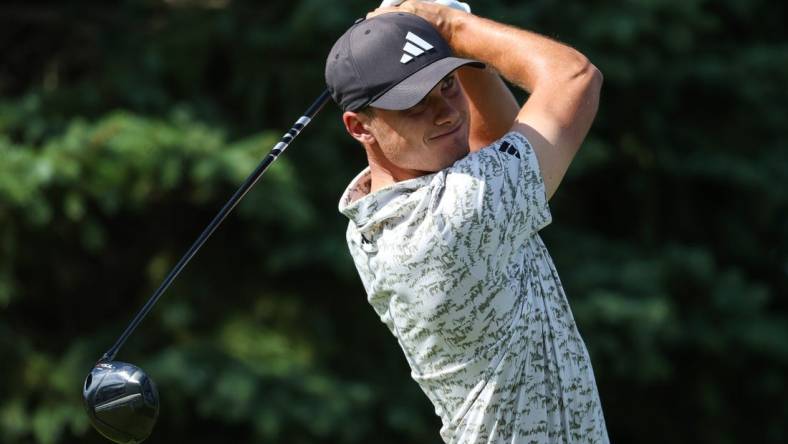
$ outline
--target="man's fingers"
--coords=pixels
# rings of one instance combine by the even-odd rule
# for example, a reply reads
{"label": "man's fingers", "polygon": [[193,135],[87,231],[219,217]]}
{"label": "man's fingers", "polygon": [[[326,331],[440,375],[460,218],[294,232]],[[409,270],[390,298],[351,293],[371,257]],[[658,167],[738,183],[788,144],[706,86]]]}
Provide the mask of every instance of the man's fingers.
{"label": "man's fingers", "polygon": [[434,0],[434,3],[445,6],[455,9],[463,11],[467,13],[471,13],[471,9],[468,3],[461,2],[457,0]]}
{"label": "man's fingers", "polygon": [[375,16],[386,13],[391,12],[395,12],[400,11],[398,7],[381,7],[369,12],[366,16],[366,18],[369,19]]}
{"label": "man's fingers", "polygon": [[398,2],[398,6],[389,6],[383,7],[383,5],[367,14],[366,18],[368,19],[378,15],[390,12],[405,12],[410,13],[417,14],[417,4],[420,3],[418,0],[394,0]]}

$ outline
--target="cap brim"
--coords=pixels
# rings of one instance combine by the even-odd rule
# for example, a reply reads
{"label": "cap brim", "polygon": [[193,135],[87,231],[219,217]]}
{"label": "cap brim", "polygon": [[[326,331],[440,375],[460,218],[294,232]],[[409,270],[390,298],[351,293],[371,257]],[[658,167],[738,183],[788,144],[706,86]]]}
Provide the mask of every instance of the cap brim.
{"label": "cap brim", "polygon": [[370,103],[369,106],[389,110],[402,110],[410,108],[417,104],[445,77],[457,68],[467,65],[478,68],[484,68],[485,64],[474,60],[454,57],[444,57],[414,73],[387,91]]}

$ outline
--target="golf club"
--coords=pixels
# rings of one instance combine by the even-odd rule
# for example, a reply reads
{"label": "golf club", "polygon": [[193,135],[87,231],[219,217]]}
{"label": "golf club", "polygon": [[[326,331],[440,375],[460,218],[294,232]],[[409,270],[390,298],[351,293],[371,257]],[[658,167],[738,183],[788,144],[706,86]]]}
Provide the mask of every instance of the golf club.
{"label": "golf club", "polygon": [[99,360],[86,378],[83,387],[83,401],[91,422],[95,429],[111,441],[123,444],[140,443],[149,436],[157,420],[159,409],[159,395],[153,380],[141,369],[134,365],[114,360],[119,350],[178,275],[228,215],[251,189],[267,169],[309,123],[331,97],[329,91],[325,90],[320,95],[279,141],[227,202],[176,264],[153,294],[136,315],[115,343]]}

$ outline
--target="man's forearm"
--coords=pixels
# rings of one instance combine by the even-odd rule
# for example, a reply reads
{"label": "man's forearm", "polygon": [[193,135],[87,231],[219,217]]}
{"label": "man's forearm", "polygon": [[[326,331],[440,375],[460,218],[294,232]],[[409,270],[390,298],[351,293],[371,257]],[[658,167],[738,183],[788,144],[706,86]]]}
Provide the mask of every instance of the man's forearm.
{"label": "man's forearm", "polygon": [[530,93],[538,87],[549,87],[553,84],[573,77],[586,69],[589,65],[587,58],[574,49],[544,36],[467,13],[425,2],[407,2],[414,8],[414,12],[431,22],[449,43],[456,55],[476,59],[491,65],[508,80]]}

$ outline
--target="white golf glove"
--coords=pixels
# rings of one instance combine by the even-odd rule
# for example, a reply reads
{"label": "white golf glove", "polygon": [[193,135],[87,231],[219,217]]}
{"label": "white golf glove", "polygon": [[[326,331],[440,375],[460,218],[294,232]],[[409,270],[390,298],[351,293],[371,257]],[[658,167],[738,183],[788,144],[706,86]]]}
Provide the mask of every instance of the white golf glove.
{"label": "white golf glove", "polygon": [[[468,3],[461,2],[456,0],[423,0],[426,1],[431,2],[467,12],[467,13],[471,13],[471,9]],[[400,5],[405,0],[383,0],[379,7],[392,7]]]}

